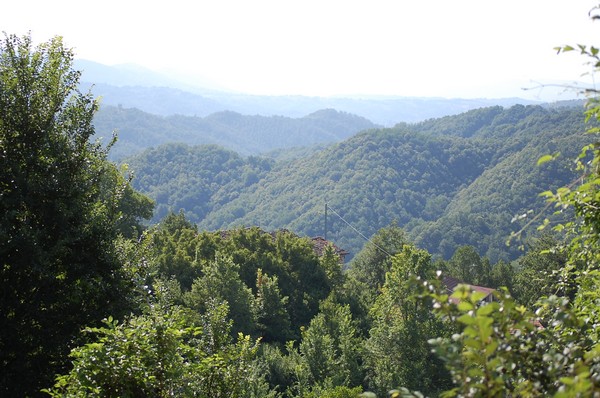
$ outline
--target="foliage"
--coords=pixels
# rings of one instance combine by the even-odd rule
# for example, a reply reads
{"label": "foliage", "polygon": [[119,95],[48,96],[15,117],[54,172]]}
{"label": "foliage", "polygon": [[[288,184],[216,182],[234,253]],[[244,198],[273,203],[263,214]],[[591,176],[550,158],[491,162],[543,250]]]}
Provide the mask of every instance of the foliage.
{"label": "foliage", "polygon": [[362,341],[359,337],[348,306],[344,306],[325,301],[319,314],[313,318],[308,328],[303,331],[299,350],[302,359],[308,370],[311,389],[324,388],[331,388],[337,386],[355,387],[361,384],[364,377],[360,364],[362,363]]}
{"label": "foliage", "polygon": [[392,256],[402,251],[404,245],[408,243],[405,232],[399,227],[395,221],[388,226],[379,230],[356,256],[351,263],[349,273],[351,276],[366,284],[369,289],[376,292],[385,283],[386,274],[391,268],[392,260]]}
{"label": "foliage", "polygon": [[536,397],[549,396],[565,397],[572,396],[593,396],[598,390],[597,341],[596,324],[576,301],[574,306],[568,299],[552,296],[541,301],[541,305],[536,315],[517,303],[505,290],[496,294],[494,303],[481,303],[482,293],[472,292],[467,285],[461,285],[452,295],[453,301],[448,300],[449,296],[434,283],[425,287],[435,293],[426,293],[427,298],[433,298],[436,311],[442,318],[461,326],[460,332],[451,337],[431,339],[436,352],[445,362],[452,375],[455,387],[445,392],[443,397],[502,397],[507,395]]}
{"label": "foliage", "polygon": [[431,395],[443,390],[450,384],[450,379],[441,362],[431,352],[428,341],[431,338],[448,334],[448,329],[432,314],[430,302],[417,300],[414,296],[418,291],[419,283],[415,280],[433,277],[434,271],[430,254],[425,251],[406,245],[403,250],[392,258],[392,267],[386,275],[386,281],[372,308],[373,325],[366,343],[366,355],[365,364],[368,372],[369,388],[374,391],[383,394],[396,387],[401,386],[411,389],[417,389],[426,394]]}
{"label": "foliage", "polygon": [[544,297],[548,297],[552,295],[572,297],[573,291],[573,287],[557,283],[558,273],[566,267],[567,260],[567,256],[565,252],[557,249],[559,242],[556,238],[549,234],[545,234],[531,244],[528,248],[527,253],[518,260],[518,270],[514,277],[514,286],[511,292],[514,296],[516,300],[530,309],[533,309],[538,300]]}
{"label": "foliage", "polygon": [[230,315],[233,323],[233,328],[235,335],[239,332],[247,334],[253,333],[256,327],[253,314],[254,298],[251,290],[240,278],[239,267],[230,256],[217,252],[214,259],[203,265],[202,270],[202,275],[193,282],[191,290],[184,295],[184,302],[186,306],[202,313],[206,313],[208,304],[212,300],[226,303],[233,310]]}
{"label": "foliage", "polygon": [[258,268],[257,272],[256,289],[256,297],[254,300],[254,310],[257,332],[263,337],[263,341],[267,342],[274,341],[288,341],[291,325],[289,314],[287,311],[288,296],[282,296],[278,283],[278,278],[275,276],[271,277]]}
{"label": "foliage", "polygon": [[[318,311],[320,301],[326,297],[336,283],[342,283],[341,276],[334,273],[333,258],[319,258],[311,241],[297,236],[287,231],[268,233],[256,228],[241,229],[219,232],[197,232],[196,227],[188,221],[183,213],[169,215],[156,226],[148,231],[148,239],[152,241],[152,255],[157,267],[157,274],[154,279],[163,281],[172,279],[178,283],[185,305],[203,313],[206,300],[211,297],[227,301],[231,309],[229,314],[234,321],[233,333],[243,332],[259,335],[269,342],[285,343],[288,339],[299,337],[300,326],[306,326]],[[335,266],[340,269],[339,256],[335,260]]]}
{"label": "foliage", "polygon": [[[238,197],[242,191],[260,181],[271,168],[272,161],[255,157],[243,158],[236,153],[214,146],[205,145],[192,147],[183,144],[170,143],[146,151],[136,156],[127,159],[130,168],[137,176],[133,183],[134,187],[147,194],[157,202],[157,208],[153,221],[157,221],[167,216],[169,212],[178,212],[184,209],[188,219],[193,222],[200,222],[216,207],[220,206]],[[234,210],[234,214],[243,215]]]}
{"label": "foliage", "polygon": [[327,300],[322,306],[321,312],[315,316],[308,327],[302,329],[302,338],[296,347],[293,341],[289,341],[285,346],[285,352],[275,346],[263,346],[262,357],[268,371],[267,378],[271,386],[281,391],[285,397],[347,396],[352,393],[356,394],[362,390],[360,385],[364,376],[361,368],[363,339],[358,336],[354,321],[348,307],[337,304]]}
{"label": "foliage", "polygon": [[67,374],[58,377],[54,388],[47,391],[51,396],[102,396],[127,397],[142,396],[165,397],[171,396],[192,397],[258,397],[268,396],[264,385],[259,376],[252,371],[258,345],[250,341],[249,337],[240,335],[237,342],[230,341],[227,323],[221,326],[227,313],[226,307],[212,307],[199,324],[183,310],[177,307],[169,308],[154,307],[149,313],[129,319],[121,324],[111,318],[105,320],[105,326],[98,328],[87,328],[86,332],[97,336],[93,342],[72,350],[73,369]]}
{"label": "foliage", "polygon": [[456,278],[464,283],[482,286],[490,286],[492,269],[488,259],[479,255],[473,246],[462,246],[457,248],[452,257],[447,263],[447,273],[451,276]]}
{"label": "foliage", "polygon": [[146,216],[151,209],[151,202],[131,189],[128,182],[114,166],[106,161],[106,149],[89,141],[95,132],[91,122],[98,105],[91,95],[76,90],[80,73],[72,69],[73,52],[65,48],[58,37],[34,48],[30,36],[6,35],[0,43],[0,183],[0,283],[3,289],[0,304],[0,394],[4,396],[29,396],[48,385],[55,372],[65,370],[66,356],[79,330],[85,325],[93,324],[111,313],[116,316],[128,311],[130,284],[120,266],[114,244],[118,232],[132,237],[140,232],[138,218]]}

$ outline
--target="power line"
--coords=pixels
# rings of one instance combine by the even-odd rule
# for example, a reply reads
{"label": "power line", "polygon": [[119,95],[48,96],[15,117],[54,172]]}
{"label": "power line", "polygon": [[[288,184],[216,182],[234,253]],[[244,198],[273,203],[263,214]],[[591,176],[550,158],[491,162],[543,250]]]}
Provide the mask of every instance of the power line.
{"label": "power line", "polygon": [[358,234],[364,239],[372,244],[382,252],[388,256],[391,257],[392,255],[385,250],[370,239],[368,238],[352,225],[347,221],[327,203],[326,204],[326,209],[330,210],[330,211],[338,217],[353,230]]}

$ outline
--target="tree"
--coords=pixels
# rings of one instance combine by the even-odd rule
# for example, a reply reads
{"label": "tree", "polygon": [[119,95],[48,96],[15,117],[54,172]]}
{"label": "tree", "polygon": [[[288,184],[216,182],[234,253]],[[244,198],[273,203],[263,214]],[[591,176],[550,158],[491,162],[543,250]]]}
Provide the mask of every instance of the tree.
{"label": "tree", "polygon": [[[29,36],[6,35],[0,43],[0,176],[0,284],[2,291],[0,309],[0,396],[34,396],[42,387],[50,384],[54,374],[65,369],[69,349],[82,327],[99,321],[108,314],[119,315],[125,310],[128,286],[116,258],[113,242],[119,231],[131,230],[122,216],[127,209],[141,210],[143,216],[148,208],[127,190],[128,184],[121,180],[115,187],[115,166],[106,161],[106,149],[89,142],[94,133],[92,119],[98,107],[91,94],[82,94],[77,88],[80,73],[72,69],[73,52],[65,48],[58,37],[36,47]],[[142,207],[122,201],[127,196]]]}
{"label": "tree", "polygon": [[252,342],[248,336],[240,335],[235,343],[229,335],[230,322],[226,321],[227,305],[208,304],[208,311],[200,320],[194,315],[178,307],[169,308],[158,305],[152,307],[148,313],[130,318],[125,323],[119,323],[111,318],[104,321],[104,326],[99,328],[87,328],[85,332],[97,336],[93,342],[74,349],[71,353],[73,368],[69,373],[59,376],[53,388],[47,391],[53,397],[74,396],[151,397],[252,397],[259,398],[272,396],[255,360],[258,347],[258,342]]}
{"label": "tree", "polygon": [[341,386],[350,387],[355,387],[361,384],[364,376],[360,368],[362,360],[362,340],[359,338],[348,305],[344,306],[328,301],[324,301],[321,307],[321,312],[314,317],[309,326],[302,332],[302,340],[299,346],[301,357],[308,370],[313,391]]}
{"label": "tree", "polygon": [[432,278],[434,273],[430,254],[425,251],[406,245],[401,252],[393,257],[391,269],[386,275],[386,281],[372,308],[373,326],[370,331],[370,336],[366,343],[365,360],[370,388],[382,395],[399,386],[418,389],[428,395],[436,393],[450,385],[450,378],[442,363],[432,352],[427,340],[448,333],[441,321],[435,317],[432,311],[431,302],[418,300],[415,296],[421,284],[420,280]]}
{"label": "tree", "polygon": [[256,293],[256,297],[254,301],[254,311],[256,318],[257,330],[265,342],[277,341],[284,344],[292,334],[289,315],[286,308],[288,297],[282,297],[278,284],[278,277],[270,277],[259,269],[257,270]]}
{"label": "tree", "polygon": [[357,255],[353,260],[350,266],[350,274],[358,280],[364,283],[371,289],[378,289],[385,283],[385,274],[391,267],[391,256],[400,252],[405,244],[408,243],[404,232],[395,222],[387,227],[379,230]]}
{"label": "tree", "polygon": [[449,275],[458,279],[462,282],[475,285],[484,286],[489,286],[491,281],[490,275],[491,273],[491,267],[487,258],[481,258],[473,246],[460,246],[455,252],[447,264],[447,271]]}
{"label": "tree", "polygon": [[565,252],[556,249],[559,241],[551,235],[543,235],[531,244],[526,254],[518,260],[519,269],[514,278],[514,285],[511,292],[518,301],[529,309],[533,309],[539,299],[553,295],[562,296],[568,296],[573,294],[573,286],[566,289],[564,285],[555,283],[558,272],[566,266],[567,260],[567,256]]}
{"label": "tree", "polygon": [[231,257],[217,252],[214,260],[211,261],[203,267],[203,275],[195,280],[190,291],[184,295],[184,301],[188,307],[198,310],[201,313],[205,313],[207,309],[207,305],[211,299],[215,299],[221,302],[226,302],[231,310],[230,316],[233,322],[233,333],[236,334],[240,332],[247,334],[252,333],[255,329],[255,322],[252,309],[254,302],[254,298],[251,290],[241,281],[239,273],[239,265],[235,264]]}

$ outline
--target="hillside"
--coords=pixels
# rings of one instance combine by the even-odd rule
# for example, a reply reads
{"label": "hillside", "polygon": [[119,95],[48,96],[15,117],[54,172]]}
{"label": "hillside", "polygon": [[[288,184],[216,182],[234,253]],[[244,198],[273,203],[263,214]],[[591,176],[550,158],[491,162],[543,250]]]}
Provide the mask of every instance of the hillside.
{"label": "hillside", "polygon": [[[340,143],[309,156],[275,164],[252,183],[237,187],[233,199],[207,210],[204,216],[192,218],[202,228],[210,230],[255,225],[271,230],[286,228],[311,236],[325,234],[354,255],[365,242],[353,228],[368,236],[394,221],[398,222],[418,244],[435,253],[447,258],[458,245],[471,244],[493,260],[513,258],[519,254],[517,247],[505,247],[506,237],[519,226],[510,222],[513,216],[542,205],[537,194],[548,187],[567,183],[571,177],[567,161],[556,161],[537,168],[536,161],[542,154],[561,151],[567,160],[586,137],[575,134],[583,130],[580,108],[545,109],[538,106],[517,106],[507,109],[497,107],[475,110],[459,115],[413,124],[401,124],[394,128],[365,131]],[[154,181],[155,177],[143,165],[151,164],[160,169],[163,161],[148,151],[132,162],[132,167],[141,178]],[[332,208],[326,232],[324,216],[325,202]],[[145,186],[138,184],[138,188],[156,198]],[[185,174],[178,176],[182,185],[186,184]],[[193,167],[204,168],[200,162]],[[158,184],[154,189],[163,190]]]}
{"label": "hillside", "polygon": [[137,156],[128,159],[130,170],[134,171],[136,187],[156,200],[157,204],[153,220],[155,222],[165,217],[170,209],[185,209],[186,216],[195,221],[202,220],[211,212],[236,199],[244,188],[260,181],[271,168],[274,161],[253,157],[243,158],[235,152],[209,145],[191,147],[184,144],[170,143],[154,149],[149,149]]}
{"label": "hillside", "polygon": [[128,109],[121,107],[103,106],[94,118],[94,124],[99,136],[109,138],[115,129],[118,134],[118,140],[112,149],[110,155],[113,160],[118,160],[138,153],[147,148],[175,142],[191,145],[212,144],[235,151],[243,155],[255,155],[275,150],[339,142],[362,130],[378,127],[362,117],[329,109],[324,109],[299,118],[292,118],[280,116],[249,116],[229,111],[218,112],[205,117],[196,117],[177,115],[163,117],[143,112],[137,109]]}

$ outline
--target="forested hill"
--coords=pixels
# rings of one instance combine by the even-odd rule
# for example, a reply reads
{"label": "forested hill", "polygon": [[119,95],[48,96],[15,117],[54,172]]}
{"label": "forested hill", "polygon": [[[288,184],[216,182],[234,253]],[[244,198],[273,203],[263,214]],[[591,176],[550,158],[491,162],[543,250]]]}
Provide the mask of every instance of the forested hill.
{"label": "forested hill", "polygon": [[218,145],[245,155],[258,154],[278,149],[327,143],[339,142],[362,130],[377,127],[367,119],[354,115],[329,109],[320,110],[300,118],[292,118],[280,116],[249,116],[229,111],[218,112],[205,117],[199,117],[175,115],[166,117],[149,114],[136,109],[128,109],[121,107],[103,106],[97,114],[94,120],[96,131],[104,133],[104,139],[109,139],[108,133],[117,130],[118,140],[109,154],[114,161],[138,153],[147,148],[166,143],[178,142],[191,145],[210,144]]}
{"label": "forested hill", "polygon": [[[471,244],[493,260],[513,258],[519,254],[516,246],[505,246],[506,237],[520,225],[510,223],[514,216],[541,205],[538,192],[567,183],[571,177],[568,161],[586,138],[575,133],[584,131],[581,108],[544,109],[538,106],[515,106],[507,109],[497,107],[478,109],[459,115],[430,120],[417,124],[400,124],[393,128],[366,131],[305,158],[254,167],[244,163],[242,173],[228,171],[227,162],[222,162],[223,168],[204,173],[207,164],[200,156],[193,164],[181,157],[166,158],[157,155],[162,149],[146,152],[130,161],[140,189],[156,199],[159,206],[190,210],[195,206],[192,197],[184,207],[173,196],[173,184],[190,187],[199,182],[215,188],[210,192],[218,192],[218,201],[211,197],[196,198],[209,206],[202,213],[192,212],[192,219],[203,228],[211,230],[243,225],[257,225],[269,230],[285,228],[311,236],[324,234],[355,255],[365,241],[355,230],[367,236],[396,220],[418,244],[434,253],[447,257],[460,245]],[[542,154],[562,152],[561,160],[537,166],[536,161]],[[238,173],[245,183],[218,182],[225,175]],[[164,169],[181,170],[161,185],[159,175]],[[324,203],[329,203],[328,230],[324,230]],[[176,152],[201,152],[207,149],[179,147]],[[237,159],[240,163],[257,161]]]}

